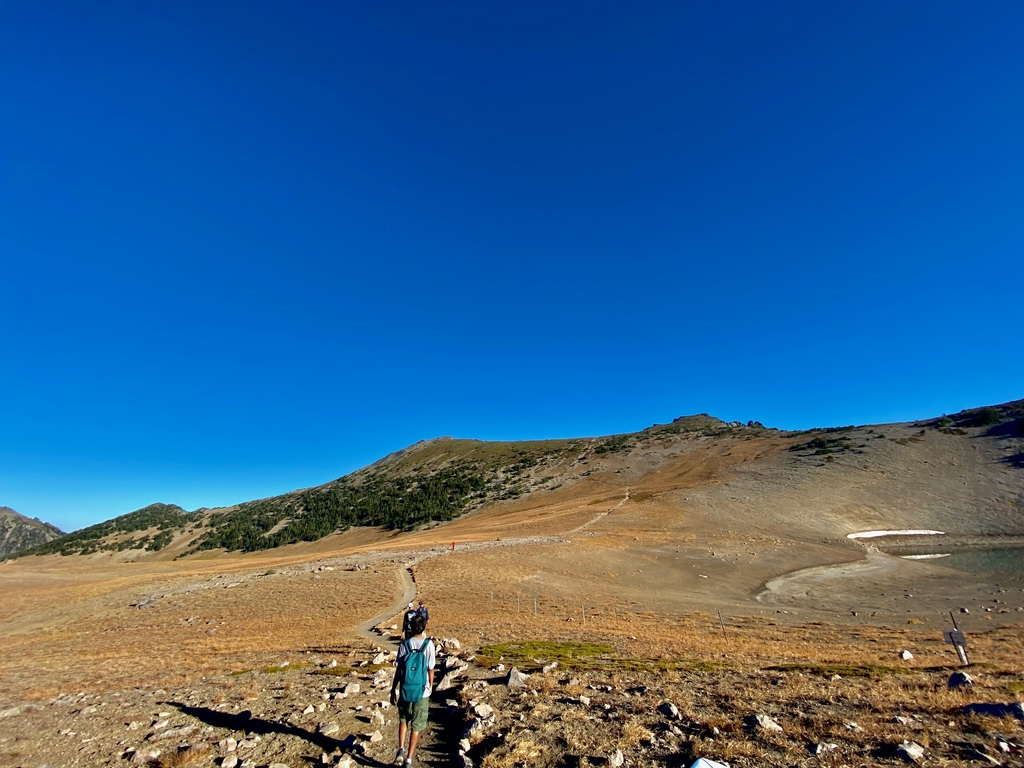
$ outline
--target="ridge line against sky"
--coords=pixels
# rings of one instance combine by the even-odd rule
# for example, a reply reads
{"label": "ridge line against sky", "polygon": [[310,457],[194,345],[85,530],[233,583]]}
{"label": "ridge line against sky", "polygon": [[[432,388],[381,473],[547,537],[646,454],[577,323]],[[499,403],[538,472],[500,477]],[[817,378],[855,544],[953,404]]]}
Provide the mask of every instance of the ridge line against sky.
{"label": "ridge line against sky", "polygon": [[793,4],[523,3],[511,9],[459,2],[402,6],[276,2],[11,2],[0,5],[0,305],[0,503],[71,530],[161,499],[190,508],[227,504],[325,482],[423,438],[449,434],[508,439],[625,432],[694,412],[788,428],[903,421],[1020,398],[1024,376],[1019,294],[1024,275],[1024,6],[1019,3]]}

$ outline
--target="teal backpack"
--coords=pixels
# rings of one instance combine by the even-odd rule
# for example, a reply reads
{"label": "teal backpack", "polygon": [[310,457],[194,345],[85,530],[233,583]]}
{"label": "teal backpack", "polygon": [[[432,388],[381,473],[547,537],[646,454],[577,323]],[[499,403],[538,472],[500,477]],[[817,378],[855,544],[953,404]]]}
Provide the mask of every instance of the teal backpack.
{"label": "teal backpack", "polygon": [[400,677],[400,700],[414,703],[422,700],[424,690],[428,683],[428,674],[426,658],[424,652],[430,642],[430,638],[425,638],[419,647],[415,651],[411,648],[409,639],[403,642],[406,652],[402,659],[399,671]]}

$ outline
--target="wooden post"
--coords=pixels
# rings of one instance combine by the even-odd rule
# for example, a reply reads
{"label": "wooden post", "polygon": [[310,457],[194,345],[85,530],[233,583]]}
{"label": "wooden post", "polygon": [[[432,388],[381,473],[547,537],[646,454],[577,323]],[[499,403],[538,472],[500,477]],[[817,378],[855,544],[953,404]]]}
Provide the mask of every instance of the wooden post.
{"label": "wooden post", "polygon": [[582,610],[582,622],[585,626],[586,623],[586,619],[585,604],[581,606]]}
{"label": "wooden post", "polygon": [[952,633],[948,640],[954,647],[960,661],[963,666],[970,666],[970,662],[966,650],[966,640],[959,628],[951,610],[949,613],[955,630],[955,634]]}
{"label": "wooden post", "polygon": [[538,612],[537,607],[537,601],[536,596],[533,601],[533,606],[534,610],[533,611],[534,615],[537,615]]}
{"label": "wooden post", "polygon": [[723,638],[727,641],[727,637],[726,628],[724,624],[724,620],[721,613],[720,609],[718,609],[718,614],[723,633]]}

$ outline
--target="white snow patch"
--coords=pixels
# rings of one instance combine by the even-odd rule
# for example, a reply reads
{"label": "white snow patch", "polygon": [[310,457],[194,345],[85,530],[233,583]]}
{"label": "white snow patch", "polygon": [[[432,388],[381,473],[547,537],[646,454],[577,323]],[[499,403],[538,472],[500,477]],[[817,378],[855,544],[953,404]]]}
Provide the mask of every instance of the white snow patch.
{"label": "white snow patch", "polygon": [[933,554],[928,554],[908,555],[900,556],[904,559],[917,560],[924,560],[948,557],[952,553],[935,553]]}
{"label": "white snow patch", "polygon": [[881,530],[852,533],[847,535],[847,539],[875,538],[885,536],[889,536],[926,535],[945,535],[945,532],[936,530],[928,530],[922,529],[918,530],[906,529],[901,530]]}

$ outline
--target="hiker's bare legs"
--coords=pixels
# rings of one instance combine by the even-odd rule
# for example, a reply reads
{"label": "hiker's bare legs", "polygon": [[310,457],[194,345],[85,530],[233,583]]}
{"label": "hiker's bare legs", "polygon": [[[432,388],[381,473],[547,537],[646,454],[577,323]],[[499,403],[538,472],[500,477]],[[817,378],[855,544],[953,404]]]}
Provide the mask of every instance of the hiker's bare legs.
{"label": "hiker's bare legs", "polygon": [[401,720],[399,724],[398,735],[398,746],[400,749],[404,747],[407,728],[407,723]]}
{"label": "hiker's bare legs", "polygon": [[412,760],[416,751],[419,737],[419,732],[413,731],[410,736],[410,743],[408,753],[408,759]]}

